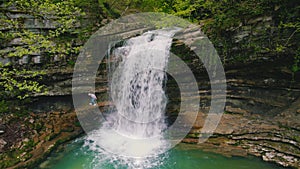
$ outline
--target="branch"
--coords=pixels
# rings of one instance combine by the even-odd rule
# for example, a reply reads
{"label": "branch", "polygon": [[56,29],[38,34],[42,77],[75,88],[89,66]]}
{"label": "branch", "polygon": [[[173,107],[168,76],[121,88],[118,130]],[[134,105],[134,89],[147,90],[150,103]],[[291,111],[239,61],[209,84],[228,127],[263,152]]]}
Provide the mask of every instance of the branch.
{"label": "branch", "polygon": [[298,30],[297,28],[289,37],[286,42],[284,46],[285,48],[287,46],[290,40]]}

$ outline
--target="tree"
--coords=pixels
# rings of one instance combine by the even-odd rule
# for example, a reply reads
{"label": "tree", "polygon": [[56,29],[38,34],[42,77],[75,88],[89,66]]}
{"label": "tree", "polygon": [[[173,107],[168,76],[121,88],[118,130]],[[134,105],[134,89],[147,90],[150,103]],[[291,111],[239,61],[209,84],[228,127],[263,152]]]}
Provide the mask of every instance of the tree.
{"label": "tree", "polygon": [[[31,55],[35,53],[40,53],[42,52],[52,54],[61,54],[66,55],[77,49],[72,49],[70,42],[62,43],[61,44],[59,40],[68,35],[76,34],[80,25],[78,17],[82,16],[83,14],[79,8],[75,6],[74,0],[61,1],[47,0],[41,0],[37,1],[33,0],[19,0],[17,1],[10,1],[4,4],[4,7],[1,9],[2,13],[1,23],[2,31],[0,35],[1,41],[6,43],[13,39],[19,38],[21,46],[16,46],[11,50],[7,53],[2,51],[2,56],[15,57],[21,57],[27,55]],[[30,25],[25,24],[25,15],[29,15],[33,17],[35,21],[51,23],[47,26],[44,25],[46,30],[43,33],[43,27],[39,27],[39,33],[33,32],[29,29]],[[13,18],[8,15],[14,13],[24,14],[20,17]]]}
{"label": "tree", "polygon": [[[68,57],[71,53],[75,54],[79,52],[80,46],[73,46],[72,42],[78,35],[80,31],[80,18],[85,15],[77,5],[79,5],[73,0],[16,0],[18,1],[10,0],[1,4],[0,12],[0,24],[1,28],[0,37],[0,41],[2,50],[0,50],[0,56],[4,58],[20,58],[37,54],[52,58],[55,56],[64,57]],[[12,96],[21,99],[28,97],[32,93],[41,92],[42,90],[43,86],[36,81],[45,73],[41,71],[27,70],[11,64],[5,65],[0,63],[0,89],[3,89],[5,96]],[[32,28],[31,25],[26,24],[27,17],[41,25]],[[12,40],[18,41],[18,45],[11,45]]]}
{"label": "tree", "polygon": [[40,76],[46,74],[42,71],[33,71],[22,69],[24,70],[11,69],[0,64],[0,71],[1,75],[0,80],[0,87],[4,89],[5,93],[1,93],[9,97],[16,97],[19,99],[23,99],[27,97],[31,94],[36,92],[39,93],[43,91],[44,86],[37,82],[37,79],[42,77]]}

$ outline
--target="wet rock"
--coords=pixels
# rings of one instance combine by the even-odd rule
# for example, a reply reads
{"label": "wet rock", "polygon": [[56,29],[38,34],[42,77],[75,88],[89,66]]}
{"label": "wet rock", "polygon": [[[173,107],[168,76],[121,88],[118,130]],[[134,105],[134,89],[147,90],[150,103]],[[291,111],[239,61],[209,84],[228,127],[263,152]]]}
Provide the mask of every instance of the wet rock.
{"label": "wet rock", "polygon": [[54,144],[50,144],[52,145],[48,146],[47,150],[50,151],[56,146]]}
{"label": "wet rock", "polygon": [[274,158],[276,155],[274,152],[270,152],[266,153],[263,157],[264,160],[267,161]]}
{"label": "wet rock", "polygon": [[42,162],[39,166],[39,168],[44,169],[45,168],[49,168],[50,164],[51,163],[47,160],[48,161]]}
{"label": "wet rock", "polygon": [[64,124],[62,127],[62,131],[65,132],[70,132],[74,131],[74,127],[70,124]]}
{"label": "wet rock", "polygon": [[36,145],[36,149],[39,149],[43,147],[43,143],[46,141],[42,140]]}
{"label": "wet rock", "polygon": [[240,108],[235,108],[230,106],[226,106],[225,111],[226,109],[226,112],[237,114],[244,114],[249,113],[247,111]]}

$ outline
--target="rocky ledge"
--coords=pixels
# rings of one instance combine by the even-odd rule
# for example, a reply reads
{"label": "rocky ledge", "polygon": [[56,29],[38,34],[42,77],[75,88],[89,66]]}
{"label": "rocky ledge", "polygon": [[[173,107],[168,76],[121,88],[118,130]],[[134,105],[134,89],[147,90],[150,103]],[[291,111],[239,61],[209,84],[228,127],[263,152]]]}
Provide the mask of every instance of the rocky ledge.
{"label": "rocky ledge", "polygon": [[[260,157],[265,161],[273,162],[286,167],[300,168],[300,76],[300,72],[292,72],[289,66],[293,64],[293,58],[289,56],[274,56],[267,60],[256,60],[243,62],[233,61],[228,63],[224,66],[227,82],[227,93],[226,104],[223,116],[215,131],[208,131],[214,134],[205,143],[199,144],[199,148],[209,151],[213,151],[227,155],[238,155],[245,156],[250,154]],[[197,144],[199,139],[206,133],[201,131],[210,108],[211,96],[211,90],[208,76],[199,59],[187,45],[191,44],[195,39],[195,35],[201,36],[200,30],[192,30],[178,37],[173,43],[172,52],[184,60],[192,70],[198,83],[200,98],[200,108],[197,119],[190,133],[182,142]],[[179,111],[178,105],[180,102],[179,94],[177,89],[176,82],[171,80],[167,85],[169,98],[168,117],[175,120]]]}
{"label": "rocky ledge", "polygon": [[60,144],[76,138],[83,132],[77,120],[76,115],[73,111],[61,111],[59,112],[30,113],[29,115],[19,116],[11,114],[0,118],[3,132],[0,136],[0,149],[1,153],[0,158],[0,168],[30,168],[38,163],[49,155],[53,149],[54,149]]}
{"label": "rocky ledge", "polygon": [[[76,112],[72,109],[67,107],[61,100],[60,103],[56,103],[56,106],[51,105],[52,111],[35,113],[33,112],[24,114],[18,113],[2,115],[0,118],[0,139],[0,168],[32,168],[36,166],[48,157],[51,152],[56,149],[62,144],[84,135],[84,133],[79,121],[78,121]],[[102,102],[98,104],[98,108],[102,111],[110,104],[107,102]],[[97,107],[87,105],[83,108],[88,111],[93,110]],[[69,98],[64,98],[66,102],[70,102]],[[33,107],[31,104],[27,106]],[[49,107],[49,104],[44,105]],[[44,99],[41,99],[44,103]],[[45,110],[44,106],[42,109]]]}

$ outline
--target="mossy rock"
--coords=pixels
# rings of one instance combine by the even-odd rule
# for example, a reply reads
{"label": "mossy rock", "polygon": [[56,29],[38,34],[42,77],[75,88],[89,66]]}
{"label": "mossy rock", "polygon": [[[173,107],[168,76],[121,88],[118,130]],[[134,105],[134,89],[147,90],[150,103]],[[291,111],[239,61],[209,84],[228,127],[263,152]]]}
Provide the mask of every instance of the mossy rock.
{"label": "mossy rock", "polygon": [[53,133],[49,134],[49,135],[45,137],[45,141],[50,141],[57,137],[59,135],[56,133]]}
{"label": "mossy rock", "polygon": [[69,124],[66,124],[62,126],[62,130],[60,131],[65,132],[73,132],[74,131],[74,127],[73,126]]}
{"label": "mossy rock", "polygon": [[187,137],[188,138],[199,138],[199,133],[190,133],[192,134],[188,134]]}

